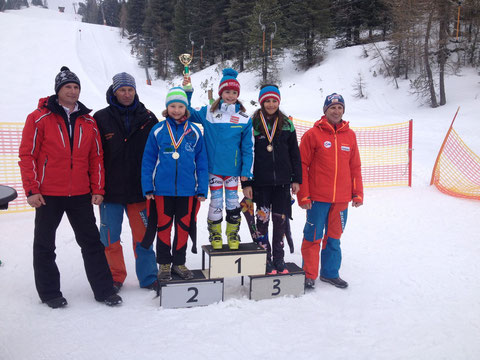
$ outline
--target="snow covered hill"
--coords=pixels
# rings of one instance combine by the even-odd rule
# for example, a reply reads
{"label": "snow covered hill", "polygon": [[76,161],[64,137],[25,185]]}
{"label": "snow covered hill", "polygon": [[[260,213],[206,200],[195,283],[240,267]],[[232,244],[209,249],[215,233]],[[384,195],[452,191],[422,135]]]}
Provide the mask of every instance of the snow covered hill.
{"label": "snow covered hill", "polygon": [[[57,233],[57,260],[62,276],[62,289],[70,305],[65,309],[53,310],[40,303],[34,286],[32,262],[33,213],[0,214],[0,258],[4,264],[0,269],[0,360],[57,359],[222,359],[478,359],[480,355],[480,261],[480,202],[447,197],[429,185],[431,171],[439,148],[457,107],[462,106],[454,127],[467,144],[480,155],[480,90],[478,73],[472,69],[464,69],[459,76],[449,76],[447,80],[447,105],[436,109],[421,106],[409,92],[407,81],[400,81],[400,89],[396,89],[382,77],[373,75],[377,68],[371,49],[355,47],[329,52],[323,64],[304,72],[297,72],[287,55],[282,74],[282,109],[296,118],[313,121],[321,116],[324,97],[335,91],[343,94],[346,100],[345,118],[355,126],[379,125],[414,120],[413,187],[406,188],[366,189],[364,207],[350,210],[347,226],[342,240],[343,260],[341,275],[351,284],[346,291],[322,283],[300,298],[283,298],[255,302],[248,300],[248,288],[240,286],[240,279],[226,279],[225,302],[206,307],[175,310],[161,309],[153,293],[139,288],[135,277],[130,235],[127,226],[122,236],[129,274],[121,294],[125,303],[119,308],[110,308],[95,302],[85,277],[80,252],[67,221],[63,221]],[[105,93],[115,73],[125,71],[135,76],[140,99],[159,116],[163,109],[166,91],[170,86],[180,84],[181,78],[170,84],[156,79],[151,87],[145,84],[145,74],[131,55],[128,43],[120,38],[118,29],[82,23],[68,7],[66,13],[32,7],[24,10],[0,13],[0,109],[3,122],[21,122],[36,107],[38,98],[53,93],[54,78],[63,64],[79,75],[82,85],[81,101],[96,111],[105,106]],[[194,104],[200,106],[207,102],[206,91],[199,85],[207,79],[216,91],[220,77],[218,66],[193,74]],[[296,250],[285,259],[301,265],[300,247],[305,215],[295,204],[292,225]],[[242,101],[253,111],[250,100],[257,100],[256,78],[250,72],[239,75]],[[355,99],[353,85],[360,72],[366,83],[367,99]],[[206,244],[206,205],[199,213],[200,245]],[[187,253],[187,265],[191,268],[201,268],[201,256]],[[63,1],[48,0],[53,10]],[[246,228],[241,228],[242,239],[249,240]]]}

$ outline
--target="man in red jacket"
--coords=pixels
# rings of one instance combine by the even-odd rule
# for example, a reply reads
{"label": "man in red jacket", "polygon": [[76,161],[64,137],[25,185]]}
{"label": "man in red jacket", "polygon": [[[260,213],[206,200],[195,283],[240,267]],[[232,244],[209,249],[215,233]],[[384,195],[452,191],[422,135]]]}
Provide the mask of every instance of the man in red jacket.
{"label": "man in red jacket", "polygon": [[98,129],[94,120],[89,114],[90,110],[78,101],[80,90],[80,82],[77,76],[65,66],[55,78],[55,95],[40,99],[37,109],[28,115],[23,131],[19,152],[22,181],[28,203],[35,208],[35,220],[33,261],[36,287],[41,300],[52,308],[65,307],[67,303],[60,290],[60,274],[55,261],[55,236],[57,228],[65,212],[74,231],[76,240],[81,248],[85,270],[96,300],[111,306],[120,304],[122,300],[114,291],[112,278],[97,228],[92,204],[98,205],[103,201],[104,185],[103,153]]}
{"label": "man in red jacket", "polygon": [[326,97],[323,109],[325,115],[310,129],[303,136],[299,147],[302,161],[302,174],[303,182],[297,195],[299,204],[302,208],[307,210],[307,219],[304,229],[304,238],[302,244],[302,255],[306,277],[305,284],[306,288],[313,288],[318,274],[320,245],[322,243],[320,280],[331,284],[339,288],[346,288],[349,284],[338,276],[341,262],[340,238],[347,221],[348,204],[351,200],[353,208],[363,205],[363,188],[360,157],[355,134],[349,127],[349,123],[341,119],[345,109],[345,102],[341,95],[334,93]]}

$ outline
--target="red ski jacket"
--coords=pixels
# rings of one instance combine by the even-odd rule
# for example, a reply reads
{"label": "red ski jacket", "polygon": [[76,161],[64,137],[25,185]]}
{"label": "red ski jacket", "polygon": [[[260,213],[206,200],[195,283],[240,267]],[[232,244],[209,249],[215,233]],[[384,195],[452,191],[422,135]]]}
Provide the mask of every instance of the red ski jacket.
{"label": "red ski jacket", "polygon": [[311,201],[315,201],[331,203],[348,202],[354,199],[359,202],[363,202],[363,186],[361,172],[361,163],[355,133],[349,127],[349,123],[342,120],[335,129],[324,116],[313,125],[303,136],[299,147],[302,161],[302,177],[303,181],[297,195],[299,205],[307,204]]}
{"label": "red ski jacket", "polygon": [[95,120],[87,113],[91,111],[79,102],[79,110],[70,115],[71,123],[74,124],[73,141],[71,141],[66,124],[66,115],[63,109],[56,101],[56,96],[40,99],[37,110],[28,115],[23,131],[19,154],[20,159],[19,164],[25,193],[27,197],[34,194],[57,196],[74,196],[90,193],[104,195],[104,180],[103,153],[98,129]]}

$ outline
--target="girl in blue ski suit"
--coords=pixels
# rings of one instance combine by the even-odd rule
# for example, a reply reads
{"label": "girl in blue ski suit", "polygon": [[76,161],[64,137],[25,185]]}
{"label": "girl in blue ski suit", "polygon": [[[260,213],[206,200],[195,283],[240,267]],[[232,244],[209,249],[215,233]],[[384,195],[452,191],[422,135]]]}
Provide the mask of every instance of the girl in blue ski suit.
{"label": "girl in blue ski suit", "polygon": [[211,105],[205,106],[197,111],[190,106],[193,89],[189,86],[190,78],[186,76],[183,84],[189,99],[189,110],[191,114],[191,121],[202,124],[205,136],[208,159],[209,182],[211,194],[208,216],[209,239],[214,249],[222,249],[221,225],[223,214],[223,191],[225,187],[226,219],[227,224],[226,231],[228,245],[231,250],[238,249],[240,240],[238,233],[241,219],[240,214],[241,209],[237,192],[239,177],[244,181],[253,177],[253,153],[254,143],[251,118],[245,113],[245,108],[238,100],[240,85],[236,78],[238,73],[229,67],[223,71],[223,76],[220,82],[218,93],[220,97]]}
{"label": "girl in blue ski suit", "polygon": [[[157,261],[160,265],[158,276],[159,281],[167,281],[171,279],[171,271],[185,279],[189,279],[194,276],[185,265],[186,259],[186,246],[194,209],[194,196],[200,201],[204,201],[208,191],[208,181],[207,158],[202,134],[197,126],[188,121],[187,96],[182,88],[177,87],[170,90],[166,100],[167,110],[162,114],[167,118],[152,128],[145,147],[142,164],[142,187],[145,197],[150,200],[154,199],[158,216],[157,227],[158,234],[157,247]],[[175,236],[172,244],[170,239],[171,227],[175,221]]]}

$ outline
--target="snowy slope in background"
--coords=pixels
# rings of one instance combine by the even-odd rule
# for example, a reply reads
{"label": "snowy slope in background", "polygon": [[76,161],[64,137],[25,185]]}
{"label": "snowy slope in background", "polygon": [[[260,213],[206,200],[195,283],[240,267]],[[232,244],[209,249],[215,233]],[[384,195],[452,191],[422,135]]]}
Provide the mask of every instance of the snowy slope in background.
{"label": "snowy slope in background", "polygon": [[[361,47],[331,51],[321,65],[305,72],[296,72],[288,57],[282,77],[282,109],[296,118],[313,121],[321,116],[324,96],[335,91],[343,94],[346,100],[346,118],[355,126],[379,125],[414,120],[413,188],[366,189],[365,206],[350,211],[346,231],[342,238],[343,260],[341,274],[351,285],[345,292],[320,282],[315,290],[299,298],[284,298],[256,302],[248,300],[248,288],[240,286],[240,279],[226,279],[225,302],[202,308],[167,310],[159,308],[153,293],[139,289],[135,276],[131,238],[126,225],[122,236],[129,275],[121,292],[124,302],[121,308],[110,308],[95,302],[85,277],[80,252],[67,221],[63,221],[57,233],[57,260],[62,276],[62,291],[70,303],[66,309],[52,310],[40,304],[34,285],[32,270],[33,213],[0,215],[0,259],[5,263],[0,269],[0,360],[28,359],[209,359],[213,357],[232,359],[476,359],[480,357],[480,281],[479,202],[447,197],[428,185],[436,155],[457,107],[462,106],[454,128],[476,153],[480,155],[480,90],[478,73],[465,68],[460,76],[447,78],[447,105],[436,109],[422,106],[409,93],[408,82],[402,80],[398,90],[380,76],[374,77],[375,63],[371,53],[365,58]],[[164,107],[165,93],[172,83],[156,80],[151,87],[145,84],[145,74],[131,55],[127,41],[120,38],[118,29],[82,23],[74,14],[70,4],[61,0],[49,0],[50,9],[67,5],[67,13],[36,8],[0,13],[0,34],[7,34],[0,43],[0,106],[2,121],[21,122],[36,107],[38,98],[53,93],[54,77],[65,64],[80,77],[82,85],[81,101],[95,111],[105,106],[105,93],[115,73],[126,71],[135,76],[140,99],[159,116]],[[206,80],[216,89],[221,76],[216,65],[193,74],[194,93],[193,104],[198,107],[207,103],[206,90],[199,85]],[[295,204],[292,225],[296,250],[294,254],[286,254],[286,260],[301,264],[300,246],[305,213]],[[251,114],[254,109],[249,100],[257,100],[256,78],[250,72],[239,74],[242,100]],[[368,98],[355,100],[353,86],[358,73],[364,77]],[[207,206],[202,206],[199,216],[200,246],[207,243],[205,222]],[[201,256],[188,252],[187,264],[190,268],[201,268]],[[243,225],[240,233],[244,242],[250,238]]]}

